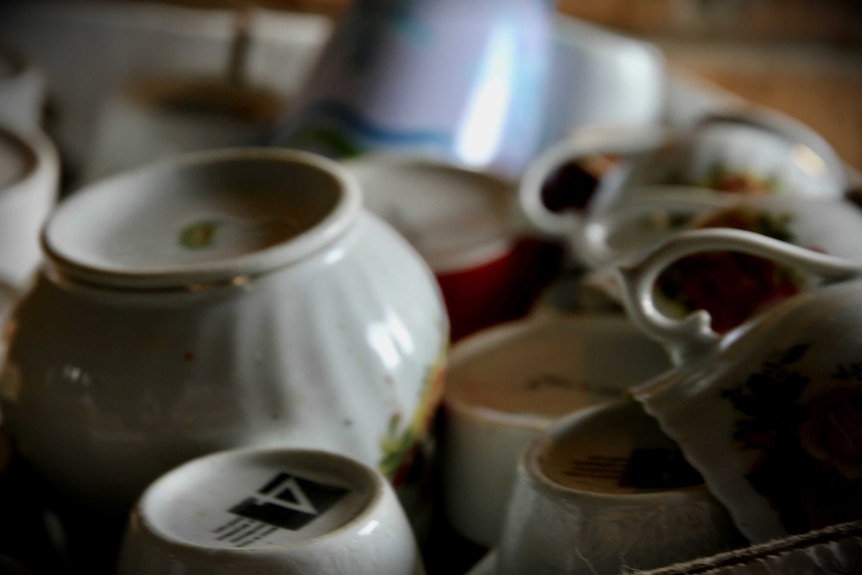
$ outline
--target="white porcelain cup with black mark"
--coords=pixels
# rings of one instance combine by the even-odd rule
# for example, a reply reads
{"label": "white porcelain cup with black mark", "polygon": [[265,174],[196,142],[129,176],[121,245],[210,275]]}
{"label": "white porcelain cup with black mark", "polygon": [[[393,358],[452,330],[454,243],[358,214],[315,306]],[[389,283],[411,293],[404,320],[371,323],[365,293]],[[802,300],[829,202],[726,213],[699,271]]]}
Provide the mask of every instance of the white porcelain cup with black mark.
{"label": "white porcelain cup with black mark", "polygon": [[622,398],[583,410],[561,420],[548,432],[535,440],[522,457],[497,552],[495,575],[609,575],[657,567],[734,548],[744,542],[723,506],[711,495],[698,472],[687,464],[676,444],[660,430],[658,423],[630,398]]}
{"label": "white porcelain cup with black mark", "polygon": [[412,530],[392,488],[379,472],[350,458],[323,451],[279,449],[234,449],[195,459],[163,475],[144,492],[131,515],[118,566],[118,575],[161,575],[175,572],[185,575],[235,575],[253,573],[352,575],[423,575],[424,569]]}

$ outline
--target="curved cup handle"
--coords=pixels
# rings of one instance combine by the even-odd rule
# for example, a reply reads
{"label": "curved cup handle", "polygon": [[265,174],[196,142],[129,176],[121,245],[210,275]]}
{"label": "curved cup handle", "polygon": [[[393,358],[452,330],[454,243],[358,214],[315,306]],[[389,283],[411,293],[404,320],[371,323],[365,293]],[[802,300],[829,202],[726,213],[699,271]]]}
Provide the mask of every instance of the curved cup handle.
{"label": "curved cup handle", "polygon": [[669,265],[682,258],[693,254],[714,251],[737,251],[759,256],[799,268],[832,283],[862,276],[862,263],[827,255],[755,233],[741,230],[716,228],[681,232],[650,251],[637,263],[621,266],[616,270],[621,283],[622,299],[631,320],[649,336],[661,342],[668,350],[674,362],[678,365],[712,353],[720,347],[724,337],[711,330],[709,312],[699,310],[680,320],[667,317],[656,307],[654,285],[659,276]]}
{"label": "curved cup handle", "polygon": [[[596,214],[588,216],[573,235],[572,242],[578,258],[592,268],[596,268],[610,264],[630,254],[629,250],[612,247],[611,241],[616,234],[625,228],[629,228],[640,219],[658,214],[683,214],[693,216],[723,208],[734,203],[728,197],[712,190],[679,186],[644,186],[633,190],[634,199],[628,200]],[[678,233],[682,230],[666,230],[665,234],[642,239],[651,239],[656,243],[671,233]],[[644,243],[639,241],[636,248],[643,249]]]}
{"label": "curved cup handle", "polygon": [[[567,237],[581,223],[581,216],[571,212],[563,213],[554,213],[546,207],[542,198],[542,189],[545,182],[550,176],[569,161],[595,153],[626,154],[638,153],[655,147],[666,138],[666,131],[657,127],[617,128],[586,128],[576,132],[573,136],[547,148],[530,163],[520,180],[518,192],[518,200],[521,210],[530,224],[540,231],[555,237]],[[598,195],[606,188],[616,187],[617,182],[602,182]]]}

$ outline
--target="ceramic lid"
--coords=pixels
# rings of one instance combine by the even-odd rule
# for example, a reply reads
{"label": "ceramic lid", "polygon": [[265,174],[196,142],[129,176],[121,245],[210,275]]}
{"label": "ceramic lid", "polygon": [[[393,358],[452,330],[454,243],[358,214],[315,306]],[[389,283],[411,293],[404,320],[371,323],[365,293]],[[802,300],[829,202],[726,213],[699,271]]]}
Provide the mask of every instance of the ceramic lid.
{"label": "ceramic lid", "polygon": [[356,175],[362,188],[366,207],[386,220],[410,242],[436,272],[454,271],[479,265],[501,256],[511,247],[511,203],[514,192],[510,184],[494,176],[450,165],[431,159],[417,157],[381,154],[366,156],[346,164],[352,173]]}
{"label": "ceramic lid", "polygon": [[668,356],[660,345],[644,337],[626,318],[616,315],[522,321],[485,331],[464,340],[454,347],[447,374],[446,397],[447,404],[478,411],[489,417],[518,418],[524,425],[533,422],[545,427],[552,420],[573,411],[622,394],[628,387],[642,382],[670,367]]}
{"label": "ceramic lid", "polygon": [[157,537],[170,542],[210,549],[260,550],[299,544],[334,533],[360,520],[376,501],[383,484],[376,472],[346,457],[318,451],[275,449],[250,449],[224,452],[194,460],[168,473],[149,487],[138,504],[137,513],[147,529]]}
{"label": "ceramic lid", "polygon": [[34,168],[37,160],[35,151],[16,135],[4,129],[0,129],[0,201],[11,191],[14,185],[24,179]]}
{"label": "ceramic lid", "polygon": [[291,264],[323,248],[349,229],[361,207],[360,193],[352,178],[331,161],[308,153],[266,149],[245,149],[208,152],[177,157],[99,182],[71,196],[59,206],[45,227],[42,241],[48,257],[61,272],[80,280],[103,285],[133,288],[166,288],[235,281]]}

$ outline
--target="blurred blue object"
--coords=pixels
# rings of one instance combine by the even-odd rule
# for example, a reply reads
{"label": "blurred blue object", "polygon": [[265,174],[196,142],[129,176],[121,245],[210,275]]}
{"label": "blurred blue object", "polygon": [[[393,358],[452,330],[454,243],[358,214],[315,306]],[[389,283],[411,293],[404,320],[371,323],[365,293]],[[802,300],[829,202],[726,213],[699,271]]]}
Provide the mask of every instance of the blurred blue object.
{"label": "blurred blue object", "polygon": [[356,0],[334,33],[299,94],[285,114],[272,143],[277,146],[302,148],[340,159],[376,150],[430,154],[467,167],[492,171],[509,176],[518,176],[539,146],[550,69],[556,9],[552,0]]}

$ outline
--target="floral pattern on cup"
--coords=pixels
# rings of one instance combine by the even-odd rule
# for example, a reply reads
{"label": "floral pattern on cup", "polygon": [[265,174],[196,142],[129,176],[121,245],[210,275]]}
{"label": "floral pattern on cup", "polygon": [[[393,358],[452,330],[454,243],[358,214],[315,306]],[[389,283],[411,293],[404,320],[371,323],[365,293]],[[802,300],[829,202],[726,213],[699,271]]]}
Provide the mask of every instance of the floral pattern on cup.
{"label": "floral pattern on cup", "polygon": [[396,414],[390,419],[388,432],[381,442],[383,456],[378,466],[382,474],[391,480],[392,484],[397,486],[405,482],[419,457],[422,445],[428,435],[433,417],[443,397],[445,374],[445,366],[447,361],[448,345],[444,345],[433,364],[428,366],[418,405],[412,419],[403,430],[399,431],[400,416]]}
{"label": "floral pattern on cup", "polygon": [[776,350],[762,362],[760,369],[735,388],[725,389],[721,394],[742,416],[736,423],[733,439],[742,450],[756,450],[758,454],[746,477],[753,488],[769,500],[779,512],[782,523],[790,533],[800,533],[821,527],[862,517],[862,362],[836,366],[830,382],[817,381],[816,386],[831,384],[832,389],[806,402],[803,398],[812,384],[812,379],[800,372],[798,366],[813,344],[800,344]]}
{"label": "floral pattern on cup", "polygon": [[[712,319],[712,329],[719,333],[724,333],[738,326],[755,314],[798,293],[802,288],[804,279],[791,268],[768,259],[743,253],[722,251],[692,255],[682,259],[663,273],[658,284],[661,295],[668,300],[671,308],[677,308],[682,316],[699,309],[708,311]],[[747,206],[736,206],[709,214],[689,224],[690,228],[697,229],[721,227],[751,231],[792,243],[794,239],[788,228],[792,215],[788,214],[772,214]]]}
{"label": "floral pattern on cup", "polygon": [[780,191],[777,176],[764,176],[756,172],[733,170],[722,164],[717,164],[702,184],[707,188],[723,192],[750,195],[766,194]]}

